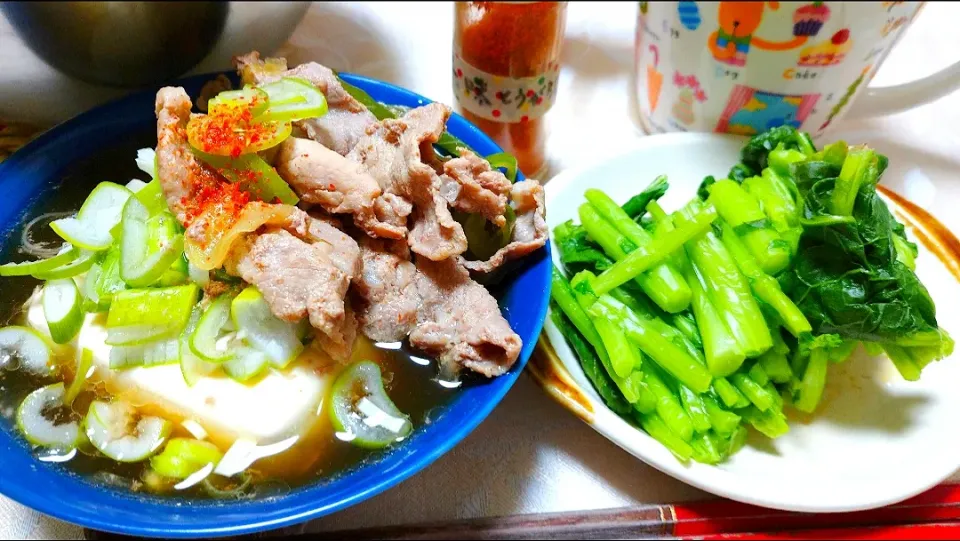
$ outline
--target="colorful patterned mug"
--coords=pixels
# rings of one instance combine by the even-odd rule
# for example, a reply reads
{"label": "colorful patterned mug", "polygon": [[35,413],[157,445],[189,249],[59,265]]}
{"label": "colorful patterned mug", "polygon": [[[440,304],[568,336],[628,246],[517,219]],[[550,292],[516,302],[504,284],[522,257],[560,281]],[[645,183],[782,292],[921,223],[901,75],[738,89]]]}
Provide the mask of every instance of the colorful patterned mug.
{"label": "colorful patterned mug", "polygon": [[960,62],[918,81],[892,87],[867,89],[870,81],[898,39],[923,6],[923,2],[678,2],[641,2],[636,39],[637,98],[644,129],[649,133],[676,131],[714,131],[750,135],[785,123],[818,135],[844,116],[850,118],[895,113],[938,99],[960,86]]}

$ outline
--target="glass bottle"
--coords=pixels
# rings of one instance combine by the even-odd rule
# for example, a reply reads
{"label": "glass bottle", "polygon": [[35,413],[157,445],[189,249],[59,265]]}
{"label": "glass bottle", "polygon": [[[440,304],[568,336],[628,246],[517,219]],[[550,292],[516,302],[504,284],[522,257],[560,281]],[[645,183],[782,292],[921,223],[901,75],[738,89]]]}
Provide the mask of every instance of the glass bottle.
{"label": "glass bottle", "polygon": [[555,100],[560,66],[559,58],[565,27],[567,2],[456,2],[454,33],[453,81],[459,112],[497,142],[505,151],[516,155],[520,169],[525,175],[537,178],[546,172],[546,129],[544,116]]}

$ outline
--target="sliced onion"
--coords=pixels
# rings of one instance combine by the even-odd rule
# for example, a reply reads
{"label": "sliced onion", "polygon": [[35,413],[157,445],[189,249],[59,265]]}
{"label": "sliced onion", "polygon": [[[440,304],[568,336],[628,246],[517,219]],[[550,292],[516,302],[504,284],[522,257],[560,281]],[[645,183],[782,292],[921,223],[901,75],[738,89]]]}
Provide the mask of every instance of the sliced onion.
{"label": "sliced onion", "polygon": [[138,149],[137,154],[136,163],[138,168],[149,175],[151,179],[155,179],[157,177],[156,170],[156,154],[154,149],[150,148]]}
{"label": "sliced onion", "polygon": [[52,350],[46,339],[33,329],[19,326],[11,326],[0,329],[0,367],[8,365],[12,361],[18,361],[21,368],[38,375],[49,375],[53,370],[52,361]]}
{"label": "sliced onion", "polygon": [[[126,403],[93,401],[84,422],[86,435],[91,443],[104,455],[118,462],[137,462],[147,459],[157,451],[164,442],[171,429],[169,421],[156,417],[143,417],[135,424],[136,412],[133,407]],[[133,427],[133,432],[128,431]]]}
{"label": "sliced onion", "polygon": [[54,244],[47,242],[35,242],[33,237],[41,230],[45,231],[50,222],[62,218],[73,216],[75,213],[71,211],[62,212],[44,213],[29,221],[23,229],[21,236],[21,244],[20,249],[27,254],[42,258],[49,258],[57,254],[61,251],[61,243]]}
{"label": "sliced onion", "polygon": [[215,474],[225,477],[231,477],[245,471],[257,460],[282,453],[289,449],[299,440],[299,436],[295,435],[276,443],[259,447],[255,441],[245,438],[238,438],[223,456],[214,471]]}
{"label": "sliced onion", "polygon": [[75,421],[57,424],[49,418],[50,411],[63,407],[64,386],[63,382],[40,388],[28,395],[17,410],[17,425],[29,442],[35,445],[65,450],[75,448],[80,436],[79,424]]}
{"label": "sliced onion", "polygon": [[[256,230],[265,225],[278,225],[286,223],[297,208],[291,206],[258,202],[249,202],[242,210],[237,220],[228,229],[224,230],[218,227],[208,227],[206,233],[209,237],[199,240],[188,238],[184,244],[184,249],[190,262],[199,269],[209,271],[220,268],[223,264],[233,243],[242,235]],[[212,205],[197,219],[216,223],[220,221],[216,215],[219,211],[216,205]]]}

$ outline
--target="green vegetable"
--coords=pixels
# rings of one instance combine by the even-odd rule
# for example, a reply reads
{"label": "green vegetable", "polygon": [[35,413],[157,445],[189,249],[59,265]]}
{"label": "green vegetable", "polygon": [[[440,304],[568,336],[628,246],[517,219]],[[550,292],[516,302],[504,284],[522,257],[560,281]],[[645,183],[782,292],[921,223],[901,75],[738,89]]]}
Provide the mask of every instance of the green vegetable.
{"label": "green vegetable", "polygon": [[223,114],[225,109],[235,108],[240,109],[249,109],[252,117],[258,117],[267,109],[269,97],[263,88],[249,87],[236,90],[222,91],[208,101],[207,106],[207,110],[209,114]]}
{"label": "green vegetable", "polygon": [[606,314],[591,318],[595,328],[600,336],[606,350],[610,357],[610,361],[616,375],[621,378],[625,378],[633,371],[641,368],[641,359],[634,351],[623,332],[618,319],[609,319]]}
{"label": "green vegetable", "polygon": [[180,342],[178,338],[168,339],[139,344],[118,346],[113,346],[110,351],[109,362],[110,368],[115,370],[139,367],[147,367],[166,364],[180,363]]}
{"label": "green vegetable", "polygon": [[751,252],[764,272],[773,275],[786,268],[790,261],[790,247],[774,229],[755,198],[733,181],[723,179],[711,185],[709,202],[715,206],[722,219],[729,224]]}
{"label": "green vegetable", "polygon": [[[580,207],[581,222],[586,229],[588,234],[604,248],[605,252],[616,260],[620,260],[637,248],[648,246],[653,237],[641,227],[608,196],[600,190],[589,189],[584,193],[588,202]],[[684,310],[689,306],[691,295],[690,290],[680,273],[666,262],[655,267],[638,278],[638,282],[650,298],[665,311],[674,313]]]}
{"label": "green vegetable", "polygon": [[199,294],[199,288],[193,284],[189,285],[155,289],[135,289],[122,291],[116,294],[107,317],[107,334],[106,343],[112,345],[134,345],[176,337],[186,325]]}
{"label": "green vegetable", "polygon": [[701,397],[712,428],[719,434],[726,435],[733,434],[740,425],[741,417],[735,414],[722,408],[715,398],[709,394],[701,395]]}
{"label": "green vegetable", "polygon": [[730,224],[724,222],[721,226],[722,230],[721,240],[740,271],[749,283],[751,289],[756,297],[773,308],[786,328],[795,336],[810,332],[812,328],[809,322],[799,309],[781,289],[777,281],[762,270],[754,258],[734,232]]}
{"label": "green vegetable", "polygon": [[186,326],[181,334],[179,339],[180,347],[180,366],[183,377],[186,384],[191,387],[194,385],[203,377],[211,374],[219,368],[219,365],[206,362],[194,354],[191,349],[189,342],[199,322],[202,313],[199,306],[195,306],[191,313],[190,317]]}
{"label": "green vegetable", "polygon": [[689,416],[683,407],[680,400],[666,384],[655,367],[648,367],[644,372],[644,381],[656,399],[656,412],[659,417],[673,433],[680,437],[685,442],[691,441],[694,431],[694,426]]}
{"label": "green vegetable", "polygon": [[646,433],[666,447],[670,451],[679,459],[683,461],[689,460],[693,454],[693,450],[689,444],[679,436],[671,430],[657,414],[648,414],[638,416],[639,423]]}
{"label": "green vegetable", "polygon": [[774,228],[788,245],[791,254],[795,254],[802,230],[800,226],[800,209],[795,201],[794,194],[791,190],[793,184],[791,180],[780,176],[771,168],[763,169],[762,175],[745,179],[741,185],[751,196],[755,197],[765,215],[770,221]]}
{"label": "green vegetable", "polygon": [[148,211],[151,216],[168,210],[164,192],[159,180],[154,177],[147,185],[137,192],[134,196]]}
{"label": "green vegetable", "polygon": [[627,311],[621,310],[616,300],[605,294],[588,311],[595,318],[605,317],[609,320],[620,320],[623,325],[623,330],[629,338],[633,342],[648,356],[652,358],[658,365],[689,387],[699,393],[705,392],[709,389],[712,378],[706,368],[680,346],[664,336],[656,324],[639,317],[633,316]]}
{"label": "green vegetable", "polygon": [[745,359],[745,355],[742,349],[727,327],[716,308],[713,304],[693,266],[688,264],[685,271],[687,282],[691,286],[693,310],[703,343],[707,367],[712,375],[720,377],[726,376],[736,371]]}
{"label": "green vegetable", "polygon": [[369,448],[382,448],[407,437],[412,431],[413,427],[408,416],[400,411],[390,399],[385,390],[379,366],[371,361],[360,361],[351,365],[338,376],[331,389],[330,414],[334,427],[349,442],[360,447]]}
{"label": "green vegetable", "polygon": [[631,409],[630,405],[619,391],[614,381],[607,373],[594,350],[583,336],[564,314],[558,305],[554,304],[551,308],[551,319],[574,351],[587,377],[607,407],[619,415],[627,415]]}
{"label": "green vegetable", "polygon": [[[744,354],[749,357],[761,354],[772,346],[772,340],[761,311],[737,265],[722,243],[711,230],[690,241],[686,248],[687,254],[697,273],[701,278],[709,299]],[[692,219],[687,212],[681,212],[676,223],[690,223]]]}
{"label": "green vegetable", "polygon": [[740,408],[748,406],[750,402],[745,396],[738,391],[736,387],[725,378],[715,378],[713,385],[713,389],[728,408]]}
{"label": "green vegetable", "polygon": [[711,207],[702,207],[690,213],[690,219],[681,224],[677,224],[675,229],[656,234],[649,244],[632,252],[598,276],[592,285],[597,295],[602,295],[632,279],[644,272],[667,260],[673,252],[679,249],[683,244],[707,230],[716,218],[716,211]]}
{"label": "green vegetable", "polygon": [[492,168],[496,169],[498,168],[503,169],[506,177],[512,182],[516,181],[518,166],[517,158],[511,154],[503,152],[486,156],[486,159]]}
{"label": "green vegetable", "polygon": [[80,393],[83,389],[88,377],[93,373],[93,352],[87,348],[83,348],[78,356],[77,366],[75,372],[74,377],[66,391],[63,400],[64,405],[69,407]]}
{"label": "green vegetable", "polygon": [[666,175],[660,175],[654,179],[649,186],[640,193],[634,196],[625,203],[622,207],[623,212],[627,214],[631,220],[636,220],[642,217],[647,210],[649,203],[659,200],[666,192],[669,187]]}
{"label": "green vegetable", "polygon": [[596,273],[601,273],[614,264],[613,260],[605,254],[599,246],[588,237],[586,230],[583,226],[573,224],[572,219],[555,227],[553,233],[553,241],[559,248],[561,261],[568,272],[572,275],[584,270]]}
{"label": "green vegetable", "polygon": [[89,312],[102,312],[108,310],[115,294],[128,288],[120,276],[120,248],[115,245],[105,253],[99,265],[94,265],[86,276],[85,291],[85,297],[89,302],[85,304],[85,310]]}

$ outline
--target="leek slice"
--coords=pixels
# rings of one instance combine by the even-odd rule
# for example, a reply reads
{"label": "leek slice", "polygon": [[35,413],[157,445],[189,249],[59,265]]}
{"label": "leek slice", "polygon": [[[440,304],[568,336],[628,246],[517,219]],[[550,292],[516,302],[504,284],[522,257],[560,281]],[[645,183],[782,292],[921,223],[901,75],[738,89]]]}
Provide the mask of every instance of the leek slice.
{"label": "leek slice", "polygon": [[280,369],[284,368],[298,356],[303,349],[303,345],[297,335],[297,324],[284,321],[274,316],[262,295],[255,287],[247,287],[231,303],[231,315],[236,328],[243,333],[243,338],[252,346],[265,354],[273,366]]}
{"label": "leek slice", "polygon": [[55,343],[60,344],[68,343],[77,335],[81,328],[84,320],[80,292],[74,280],[70,278],[48,281],[43,287],[41,303],[45,319],[49,328],[51,337]]}
{"label": "leek slice", "polygon": [[166,288],[136,289],[116,293],[107,318],[107,334],[106,343],[110,345],[136,345],[176,337],[186,326],[199,294],[199,288],[194,284]]}
{"label": "leek slice", "polygon": [[130,287],[145,287],[155,283],[183,252],[183,235],[179,233],[175,218],[168,211],[151,216],[150,211],[135,197],[130,197],[124,207],[122,226],[120,270],[120,276]]}
{"label": "leek slice", "polygon": [[52,349],[46,338],[34,330],[29,328],[18,326],[11,326],[0,329],[0,367],[17,368],[9,366],[14,362],[18,363],[20,368],[24,369],[31,373],[39,375],[48,375],[52,373],[53,367],[51,363],[52,355]]}
{"label": "leek slice", "polygon": [[371,361],[360,361],[353,364],[337,377],[331,389],[332,398],[330,412],[332,422],[339,433],[338,437],[363,448],[381,448],[403,439],[411,433],[413,428],[410,418],[396,407],[385,391],[379,366]]}
{"label": "leek slice", "polygon": [[324,94],[308,81],[300,78],[290,77],[284,77],[277,81],[263,85],[259,88],[269,96],[269,102],[265,112],[256,117],[256,121],[291,121],[324,116],[328,110],[328,105]]}
{"label": "leek slice", "polygon": [[84,420],[86,436],[96,449],[106,456],[118,462],[137,462],[147,459],[159,449],[171,431],[171,423],[158,417],[143,417],[138,420],[135,409],[128,404],[121,402],[111,402],[93,401],[90,406],[88,413]]}
{"label": "leek slice", "polygon": [[44,447],[66,450],[76,447],[80,438],[79,423],[75,421],[57,422],[58,419],[51,419],[52,415],[56,410],[64,407],[64,386],[62,382],[37,389],[27,396],[18,408],[16,415],[17,426],[31,444]]}

